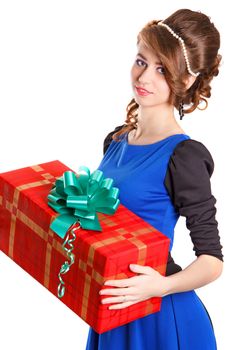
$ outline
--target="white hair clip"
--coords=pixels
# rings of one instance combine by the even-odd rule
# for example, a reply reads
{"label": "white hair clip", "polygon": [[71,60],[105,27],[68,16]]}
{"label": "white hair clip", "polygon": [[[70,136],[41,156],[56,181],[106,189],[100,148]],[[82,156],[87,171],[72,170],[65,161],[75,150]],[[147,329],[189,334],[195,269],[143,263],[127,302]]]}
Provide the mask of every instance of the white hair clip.
{"label": "white hair clip", "polygon": [[159,24],[158,25],[164,26],[176,39],[178,39],[182,47],[183,52],[187,67],[188,72],[192,75],[196,77],[200,74],[200,72],[194,73],[191,69],[189,61],[185,44],[183,39],[177,34],[166,24],[161,21],[157,23]]}

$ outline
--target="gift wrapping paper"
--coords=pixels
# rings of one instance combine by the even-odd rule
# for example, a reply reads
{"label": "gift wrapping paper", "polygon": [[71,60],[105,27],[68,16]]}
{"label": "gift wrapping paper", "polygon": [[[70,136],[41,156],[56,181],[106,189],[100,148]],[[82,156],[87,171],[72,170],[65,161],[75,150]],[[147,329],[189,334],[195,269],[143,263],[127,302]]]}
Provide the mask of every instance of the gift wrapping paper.
{"label": "gift wrapping paper", "polygon": [[[75,261],[70,270],[64,277],[66,292],[60,300],[80,317],[99,334],[155,312],[159,312],[161,305],[161,297],[154,297],[119,310],[108,310],[108,304],[101,304],[101,299],[108,297],[99,295],[100,288],[111,288],[102,284],[108,279],[124,279],[135,275],[129,268],[129,263],[150,266],[165,276],[169,245],[169,238],[125,207],[120,203],[115,213],[112,215],[96,212],[102,231],[88,230],[81,228],[76,231],[76,238],[73,243],[74,249]],[[47,197],[55,182],[65,171],[72,170],[56,159],[50,162],[11,171],[0,174],[0,249],[17,264],[57,297],[58,275],[61,266],[68,258],[62,246],[63,239],[50,229],[50,225],[59,214],[49,207]]]}

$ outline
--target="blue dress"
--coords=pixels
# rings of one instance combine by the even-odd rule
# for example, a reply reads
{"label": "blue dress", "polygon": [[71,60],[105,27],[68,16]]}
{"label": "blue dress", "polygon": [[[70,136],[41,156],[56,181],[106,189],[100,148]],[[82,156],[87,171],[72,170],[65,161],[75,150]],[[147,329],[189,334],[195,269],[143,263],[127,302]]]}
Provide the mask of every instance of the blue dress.
{"label": "blue dress", "polygon": [[[179,216],[165,187],[164,182],[169,160],[175,148],[180,142],[190,139],[189,135],[181,134],[176,134],[154,143],[146,145],[129,145],[126,132],[119,143],[112,140],[98,168],[103,171],[105,177],[113,178],[115,186],[119,188],[119,199],[122,204],[170,238],[170,250],[172,249],[174,237],[174,228]],[[162,297],[161,311],[154,313],[98,335],[90,326],[87,341],[86,350],[213,350],[217,349],[213,326],[207,310],[194,290],[190,291],[172,294]]]}

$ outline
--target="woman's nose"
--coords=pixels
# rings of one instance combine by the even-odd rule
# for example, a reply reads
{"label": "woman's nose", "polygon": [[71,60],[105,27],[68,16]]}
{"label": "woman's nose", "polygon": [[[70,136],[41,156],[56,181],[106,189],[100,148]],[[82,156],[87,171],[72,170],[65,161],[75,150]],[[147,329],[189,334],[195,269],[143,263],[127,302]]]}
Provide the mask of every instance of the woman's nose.
{"label": "woman's nose", "polygon": [[145,83],[149,83],[152,79],[152,71],[148,68],[150,67],[148,67],[144,69],[138,77],[138,81],[145,84]]}

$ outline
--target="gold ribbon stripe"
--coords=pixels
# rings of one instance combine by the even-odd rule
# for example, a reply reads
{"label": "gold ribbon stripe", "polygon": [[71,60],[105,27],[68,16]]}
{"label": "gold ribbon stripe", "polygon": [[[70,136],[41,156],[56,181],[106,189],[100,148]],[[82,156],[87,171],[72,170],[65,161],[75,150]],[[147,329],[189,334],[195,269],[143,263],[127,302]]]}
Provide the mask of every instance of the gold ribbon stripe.
{"label": "gold ribbon stripe", "polygon": [[45,170],[39,165],[34,165],[36,166],[31,166],[31,170],[32,169],[36,172],[41,172]]}
{"label": "gold ribbon stripe", "polygon": [[[18,209],[18,204],[20,192],[21,191],[31,188],[41,186],[46,184],[50,184],[51,182],[47,180],[42,180],[35,182],[21,185],[15,188],[13,198],[13,203],[11,204],[10,202],[6,201],[6,209],[8,209],[12,214],[10,230],[9,245],[9,249],[8,254],[11,259],[13,259],[14,240],[15,236],[15,232],[16,218],[19,217],[24,218],[20,220],[23,222],[28,226],[31,228],[32,227],[36,227],[34,228],[38,231],[36,233],[40,235],[41,231],[41,227],[31,220],[24,214]],[[46,236],[44,232],[43,238]]]}

